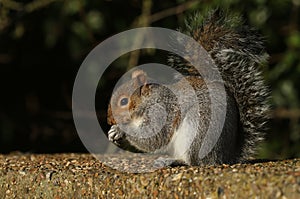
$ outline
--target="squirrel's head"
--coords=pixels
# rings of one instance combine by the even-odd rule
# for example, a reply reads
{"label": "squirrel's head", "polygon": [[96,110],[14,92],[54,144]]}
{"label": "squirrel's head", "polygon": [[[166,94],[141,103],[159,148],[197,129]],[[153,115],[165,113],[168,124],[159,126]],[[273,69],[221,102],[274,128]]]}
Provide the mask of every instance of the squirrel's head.
{"label": "squirrel's head", "polygon": [[147,83],[148,78],[146,73],[142,70],[137,70],[133,71],[132,75],[130,80],[124,83],[114,91],[109,104],[107,121],[109,125],[114,125],[118,123],[126,124],[133,120],[131,114],[134,110],[141,102],[141,96],[147,94],[149,85]]}

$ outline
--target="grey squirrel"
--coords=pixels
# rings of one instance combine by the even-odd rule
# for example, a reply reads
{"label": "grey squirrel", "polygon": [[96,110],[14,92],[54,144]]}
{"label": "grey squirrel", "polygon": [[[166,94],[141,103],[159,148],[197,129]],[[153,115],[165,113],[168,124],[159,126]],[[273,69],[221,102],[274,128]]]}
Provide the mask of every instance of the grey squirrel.
{"label": "grey squirrel", "polygon": [[[198,14],[186,20],[185,26],[180,31],[190,36],[200,43],[209,54],[215,63],[223,79],[226,93],[226,114],[224,126],[217,142],[211,151],[204,157],[199,157],[199,150],[204,141],[204,137],[207,131],[211,114],[211,105],[207,86],[211,86],[218,90],[221,85],[216,81],[205,82],[197,70],[182,58],[175,55],[170,55],[169,65],[184,76],[167,87],[160,84],[152,83],[145,71],[139,70],[133,71],[131,80],[122,84],[112,95],[108,109],[108,124],[112,125],[108,133],[108,139],[121,147],[132,146],[140,152],[165,152],[173,158],[157,160],[160,165],[197,165],[235,163],[249,159],[255,154],[257,146],[264,136],[265,126],[268,119],[269,108],[268,103],[269,93],[262,76],[260,66],[265,63],[268,56],[264,48],[263,40],[255,30],[245,25],[239,17],[226,14],[222,11],[216,10],[205,16]],[[193,87],[194,95],[184,86],[185,80]],[[170,90],[176,89],[184,99],[180,99]],[[141,132],[144,135],[151,134],[151,136],[141,136]],[[196,56],[198,52],[193,52]],[[131,133],[126,133],[127,129]],[[193,105],[197,106],[196,110]],[[130,90],[138,87],[138,89]]]}

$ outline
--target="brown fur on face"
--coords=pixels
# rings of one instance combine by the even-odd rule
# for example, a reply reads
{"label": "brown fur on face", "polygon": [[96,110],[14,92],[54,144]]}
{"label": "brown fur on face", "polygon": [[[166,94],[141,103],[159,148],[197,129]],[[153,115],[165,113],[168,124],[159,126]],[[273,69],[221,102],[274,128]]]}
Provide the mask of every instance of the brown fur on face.
{"label": "brown fur on face", "polygon": [[[142,94],[147,92],[148,85],[147,84],[147,75],[144,71],[137,69],[139,70],[136,70],[132,73],[131,80],[125,83],[119,88],[115,91],[112,97],[108,108],[107,121],[109,125],[114,125],[118,123],[116,122],[123,123],[129,123],[132,118],[131,113],[136,109],[137,105],[141,103],[141,96]],[[123,107],[120,103],[123,97],[128,99],[128,104],[124,106]],[[125,90],[128,93],[124,93]],[[127,95],[130,94],[131,92],[131,95]]]}

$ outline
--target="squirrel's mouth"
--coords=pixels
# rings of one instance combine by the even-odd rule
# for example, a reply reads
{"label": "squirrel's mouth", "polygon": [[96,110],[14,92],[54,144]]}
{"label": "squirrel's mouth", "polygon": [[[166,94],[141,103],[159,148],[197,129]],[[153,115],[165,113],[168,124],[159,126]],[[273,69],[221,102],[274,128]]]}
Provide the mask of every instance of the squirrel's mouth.
{"label": "squirrel's mouth", "polygon": [[133,119],[132,117],[131,126],[134,128],[140,128],[145,121],[144,122],[142,117],[134,117]]}

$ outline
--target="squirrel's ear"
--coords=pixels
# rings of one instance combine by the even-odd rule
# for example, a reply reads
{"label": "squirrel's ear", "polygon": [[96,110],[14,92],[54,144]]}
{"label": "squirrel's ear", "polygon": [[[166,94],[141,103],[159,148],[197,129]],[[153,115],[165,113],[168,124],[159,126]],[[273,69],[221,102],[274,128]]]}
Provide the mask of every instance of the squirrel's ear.
{"label": "squirrel's ear", "polygon": [[131,78],[135,81],[136,85],[136,86],[140,86],[148,84],[147,83],[147,76],[146,72],[143,71],[143,70],[137,69],[139,70],[136,70],[132,73]]}

